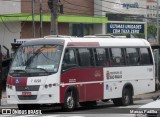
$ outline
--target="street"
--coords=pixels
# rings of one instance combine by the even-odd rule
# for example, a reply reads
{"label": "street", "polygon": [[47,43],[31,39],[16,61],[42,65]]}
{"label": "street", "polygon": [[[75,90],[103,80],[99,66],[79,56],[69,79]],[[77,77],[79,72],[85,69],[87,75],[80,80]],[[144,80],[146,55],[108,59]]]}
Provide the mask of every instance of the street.
{"label": "street", "polygon": [[[130,113],[130,110],[133,110],[139,107],[140,107],[140,106],[153,101],[152,99],[146,99],[144,100],[140,100],[134,101],[134,104],[129,106],[123,107],[125,106],[115,107],[114,105],[111,101],[107,103],[102,102],[98,102],[98,105],[94,107],[90,108],[80,107],[75,110],[71,112],[63,112],[60,107],[58,107],[47,109],[43,109],[42,114],[43,115],[24,115],[30,117],[34,116],[53,117],[98,117],[96,116],[101,117],[117,117],[117,114],[120,117],[134,117],[135,115]],[[8,115],[2,115],[6,117],[23,116],[21,115],[10,115],[6,114]]]}
{"label": "street", "polygon": [[[53,108],[48,110],[44,109],[42,112],[42,115],[24,115],[30,117],[34,116],[53,117],[98,117],[96,116],[101,117],[118,117],[116,116],[121,117],[135,117],[135,115],[130,113],[130,110],[133,110],[139,107],[140,107],[140,106],[153,101],[152,99],[147,99],[145,100],[140,100],[134,101],[134,104],[129,106],[123,107],[115,107],[112,102],[107,103],[99,102],[98,101],[98,105],[96,107],[88,108],[80,107],[77,109],[71,112],[63,112],[60,107],[59,109],[58,107],[53,109]],[[4,115],[2,116],[8,117],[19,116],[19,117],[23,115]]]}

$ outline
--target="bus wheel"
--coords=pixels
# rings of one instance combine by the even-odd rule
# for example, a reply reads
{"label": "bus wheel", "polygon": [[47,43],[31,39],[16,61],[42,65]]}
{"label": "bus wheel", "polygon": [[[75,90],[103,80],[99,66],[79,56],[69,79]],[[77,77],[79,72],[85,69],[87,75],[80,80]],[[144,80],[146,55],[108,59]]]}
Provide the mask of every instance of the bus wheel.
{"label": "bus wheel", "polygon": [[75,109],[77,105],[77,102],[75,98],[76,96],[72,93],[74,92],[67,92],[65,96],[64,105],[63,106],[63,110],[67,111],[71,111]]}
{"label": "bus wheel", "polygon": [[126,88],[125,88],[122,93],[122,98],[118,98],[114,99],[113,100],[114,105],[119,106],[128,106],[129,104],[133,104],[133,101],[131,93],[130,94],[131,91]]}
{"label": "bus wheel", "polygon": [[123,106],[127,106],[132,103],[132,96],[130,92],[131,92],[129,89],[125,88],[122,93],[122,104]]}

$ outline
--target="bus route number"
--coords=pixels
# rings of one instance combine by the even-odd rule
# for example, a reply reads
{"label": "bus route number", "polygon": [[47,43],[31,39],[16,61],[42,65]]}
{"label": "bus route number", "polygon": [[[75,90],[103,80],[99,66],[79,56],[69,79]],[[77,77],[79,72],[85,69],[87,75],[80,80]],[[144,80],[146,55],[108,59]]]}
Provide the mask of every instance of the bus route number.
{"label": "bus route number", "polygon": [[31,80],[31,82],[38,83],[42,82],[41,81],[41,79],[33,79],[35,80]]}

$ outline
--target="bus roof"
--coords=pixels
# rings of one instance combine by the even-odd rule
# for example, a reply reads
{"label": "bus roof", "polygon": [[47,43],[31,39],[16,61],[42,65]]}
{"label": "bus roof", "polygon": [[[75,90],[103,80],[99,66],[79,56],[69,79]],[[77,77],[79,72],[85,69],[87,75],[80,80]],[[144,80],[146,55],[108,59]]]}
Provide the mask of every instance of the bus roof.
{"label": "bus roof", "polygon": [[32,44],[30,45],[37,44],[46,44],[48,43],[49,44],[57,42],[55,43],[62,43],[60,42],[66,43],[66,46],[76,46],[80,47],[87,46],[85,47],[90,46],[116,46],[114,47],[123,46],[150,46],[149,42],[147,40],[134,38],[133,39],[131,38],[101,38],[95,37],[97,38],[93,37],[95,38],[88,37],[90,38],[84,37],[73,37],[69,36],[63,37],[48,37],[50,36],[43,38],[32,39],[23,44],[24,45],[28,45]]}

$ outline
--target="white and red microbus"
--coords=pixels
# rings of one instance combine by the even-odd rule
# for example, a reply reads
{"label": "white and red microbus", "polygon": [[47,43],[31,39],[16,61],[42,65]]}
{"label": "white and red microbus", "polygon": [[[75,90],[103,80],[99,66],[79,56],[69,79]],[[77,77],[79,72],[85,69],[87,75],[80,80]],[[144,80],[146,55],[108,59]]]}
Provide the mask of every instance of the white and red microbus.
{"label": "white and red microbus", "polygon": [[78,103],[82,106],[91,106],[96,104],[96,101],[100,100],[105,101],[111,99],[115,105],[123,105],[125,106],[133,103],[133,96],[139,94],[155,91],[155,68],[153,56],[152,51],[150,45],[146,40],[142,39],[122,39],[114,38],[82,37],[80,38],[78,37],[49,36],[42,39],[35,39],[31,41],[26,42],[20,46],[16,53],[12,63],[10,69],[7,80],[7,85],[6,89],[7,93],[7,104],[18,104],[19,109],[31,109],[40,105],[51,104],[62,104],[64,109],[68,110],[72,110],[77,107]]}

